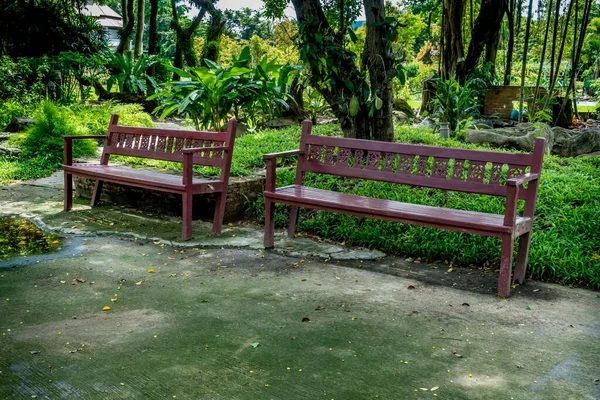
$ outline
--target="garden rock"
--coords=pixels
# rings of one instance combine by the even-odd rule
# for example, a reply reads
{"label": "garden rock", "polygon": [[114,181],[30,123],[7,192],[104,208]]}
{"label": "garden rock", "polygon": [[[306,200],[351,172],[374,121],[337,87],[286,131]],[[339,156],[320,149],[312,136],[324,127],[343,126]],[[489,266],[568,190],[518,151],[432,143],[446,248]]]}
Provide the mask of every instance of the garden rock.
{"label": "garden rock", "polygon": [[488,124],[487,121],[477,121],[479,122],[475,122],[470,125],[470,129],[482,130],[483,129],[492,129],[493,125],[492,127],[491,124]]}
{"label": "garden rock", "polygon": [[403,125],[407,123],[408,123],[409,117],[404,112],[400,111],[392,111],[393,116],[394,120],[394,123],[399,125]]}
{"label": "garden rock", "polygon": [[20,154],[21,153],[21,149],[8,147],[0,146],[0,156],[16,156]]}
{"label": "garden rock", "polygon": [[436,128],[437,125],[435,123],[429,116],[426,116],[421,122],[416,125],[419,128],[424,128],[422,127],[431,128]]}
{"label": "garden rock", "polygon": [[316,120],[316,124],[318,125],[327,124],[335,124],[339,123],[339,119],[335,117],[327,116],[317,116]]}
{"label": "garden rock", "polygon": [[0,132],[0,142],[8,140],[13,134],[6,132]]}
{"label": "garden rock", "polygon": [[600,128],[594,128],[571,130],[559,127],[553,127],[552,130],[554,134],[554,141],[553,154],[565,157],[573,157],[581,155],[600,151]]}
{"label": "garden rock", "polygon": [[6,128],[6,131],[9,132],[15,133],[24,131],[36,122],[33,118],[23,117],[19,117],[14,119],[10,122]]}
{"label": "garden rock", "polygon": [[289,127],[297,124],[298,123],[294,120],[290,118],[279,118],[272,120],[268,121],[263,125],[267,128],[274,129],[280,129]]}
{"label": "garden rock", "polygon": [[467,129],[466,142],[476,144],[488,144],[494,147],[508,148],[532,152],[536,138],[542,136],[546,138],[547,144],[547,153],[551,153],[554,141],[554,131],[544,124],[523,123],[511,128],[489,129],[478,130],[474,129]]}

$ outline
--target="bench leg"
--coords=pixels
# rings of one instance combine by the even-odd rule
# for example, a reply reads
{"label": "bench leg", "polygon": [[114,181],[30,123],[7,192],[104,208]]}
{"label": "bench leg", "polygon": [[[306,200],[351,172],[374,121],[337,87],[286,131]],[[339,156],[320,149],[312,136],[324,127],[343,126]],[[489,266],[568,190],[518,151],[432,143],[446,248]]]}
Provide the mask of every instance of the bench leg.
{"label": "bench leg", "polygon": [[519,237],[518,251],[515,265],[515,269],[514,280],[521,284],[525,282],[526,273],[528,256],[530,244],[531,232],[528,232]]}
{"label": "bench leg", "polygon": [[193,196],[191,192],[187,192],[182,195],[183,202],[182,223],[182,240],[186,241],[191,239],[192,235],[192,202]]}
{"label": "bench leg", "polygon": [[221,231],[224,217],[226,201],[226,193],[222,192],[218,194],[216,203],[215,208],[215,212],[213,222],[212,233],[220,233]]}
{"label": "bench leg", "polygon": [[274,233],[275,223],[274,218],[275,204],[271,200],[265,199],[265,221],[264,244],[265,248],[274,248]]}
{"label": "bench leg", "polygon": [[297,224],[299,207],[297,206],[291,206],[289,216],[288,237],[293,238],[294,236],[296,225]]}
{"label": "bench leg", "polygon": [[64,210],[67,211],[71,210],[72,206],[73,188],[73,183],[72,174],[65,172],[64,175]]}
{"label": "bench leg", "polygon": [[511,279],[512,266],[512,262],[514,246],[514,241],[511,235],[502,236],[502,245],[500,267],[500,274],[498,284],[498,295],[502,297],[509,297],[510,293]]}
{"label": "bench leg", "polygon": [[93,191],[90,205],[93,207],[97,205],[99,203],[102,189],[103,185],[103,181],[99,179],[96,179]]}

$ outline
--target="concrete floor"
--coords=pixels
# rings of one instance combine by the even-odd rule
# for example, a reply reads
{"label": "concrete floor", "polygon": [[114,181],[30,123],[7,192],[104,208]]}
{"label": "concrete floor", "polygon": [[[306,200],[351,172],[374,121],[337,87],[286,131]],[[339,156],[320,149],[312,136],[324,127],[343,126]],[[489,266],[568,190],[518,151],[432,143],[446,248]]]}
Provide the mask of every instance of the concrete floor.
{"label": "concrete floor", "polygon": [[55,254],[5,260],[0,265],[0,399],[411,399],[600,399],[600,293],[538,282],[516,287],[510,300],[499,299],[495,294],[497,273],[473,269],[448,269],[448,265],[426,263],[300,238],[289,240],[280,236],[274,252],[261,250],[261,226],[232,226],[219,236],[209,236],[210,223],[194,225],[195,240],[184,248],[177,240],[179,220],[109,205],[92,209],[79,201],[71,213],[61,212],[61,190],[47,186],[11,185],[0,188],[0,213],[28,217],[47,229],[68,236]]}

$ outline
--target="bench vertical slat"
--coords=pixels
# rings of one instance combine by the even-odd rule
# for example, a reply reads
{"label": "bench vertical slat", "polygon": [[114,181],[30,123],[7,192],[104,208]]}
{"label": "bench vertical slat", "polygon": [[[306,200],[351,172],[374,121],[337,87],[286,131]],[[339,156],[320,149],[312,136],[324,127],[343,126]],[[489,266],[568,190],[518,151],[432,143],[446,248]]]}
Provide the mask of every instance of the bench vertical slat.
{"label": "bench vertical slat", "polygon": [[451,180],[458,180],[462,181],[463,179],[465,163],[465,160],[461,159],[454,159],[454,163]]}
{"label": "bench vertical slat", "polygon": [[467,172],[467,182],[483,183],[485,175],[485,171],[486,163],[481,161],[473,161],[471,160],[468,167]]}
{"label": "bench vertical slat", "polygon": [[419,156],[418,158],[416,171],[416,175],[419,176],[427,176],[428,170],[429,157],[425,156]]}
{"label": "bench vertical slat", "polygon": [[365,168],[369,170],[374,170],[378,171],[380,167],[380,163],[382,156],[381,152],[377,151],[369,151],[367,154],[366,165],[365,163]]}
{"label": "bench vertical slat", "polygon": [[435,157],[433,163],[431,174],[431,178],[447,179],[448,173],[448,169],[449,159],[447,158]]}
{"label": "bench vertical slat", "polygon": [[506,179],[508,179],[521,176],[525,174],[527,166],[523,165],[517,165],[509,164],[509,166]]}
{"label": "bench vertical slat", "polygon": [[415,155],[400,154],[399,156],[398,165],[396,173],[411,175],[412,173],[414,166]]}
{"label": "bench vertical slat", "polygon": [[500,184],[500,183],[502,175],[502,169],[504,164],[500,163],[492,163],[492,166],[490,171],[490,175],[489,184],[501,185]]}
{"label": "bench vertical slat", "polygon": [[338,150],[337,157],[335,164],[336,167],[345,168],[349,168],[350,166],[350,162],[352,157],[352,153],[351,149],[345,148],[340,147]]}
{"label": "bench vertical slat", "polygon": [[396,154],[394,153],[385,153],[384,163],[383,170],[385,172],[393,172],[394,164],[395,166]]}

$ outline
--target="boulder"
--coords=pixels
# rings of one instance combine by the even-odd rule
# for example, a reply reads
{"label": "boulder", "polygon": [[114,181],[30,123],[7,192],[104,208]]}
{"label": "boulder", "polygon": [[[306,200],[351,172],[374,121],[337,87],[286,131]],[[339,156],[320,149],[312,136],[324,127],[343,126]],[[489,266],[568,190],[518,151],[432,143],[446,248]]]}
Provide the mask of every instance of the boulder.
{"label": "boulder", "polygon": [[521,150],[529,152],[533,150],[536,137],[544,136],[547,141],[547,153],[552,152],[554,140],[554,133],[552,129],[545,124],[521,123],[512,128],[488,129],[479,130],[473,129],[467,129],[466,142],[476,144],[488,144],[495,147],[507,148]]}
{"label": "boulder", "polygon": [[573,157],[581,155],[600,151],[600,128],[593,128],[572,130],[559,127],[553,127],[554,139],[553,154],[554,154],[564,157]]}
{"label": "boulder", "polygon": [[24,131],[36,122],[33,118],[23,117],[17,117],[19,118],[14,118],[8,125],[5,131],[15,133]]}

